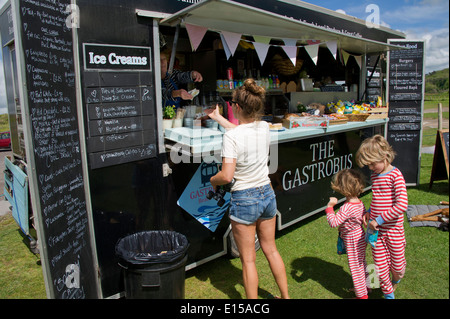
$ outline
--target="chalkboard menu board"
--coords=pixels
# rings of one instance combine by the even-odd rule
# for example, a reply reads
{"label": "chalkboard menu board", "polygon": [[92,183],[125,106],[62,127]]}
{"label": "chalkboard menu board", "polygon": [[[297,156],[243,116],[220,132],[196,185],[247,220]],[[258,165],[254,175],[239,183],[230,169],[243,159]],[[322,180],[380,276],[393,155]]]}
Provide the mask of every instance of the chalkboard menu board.
{"label": "chalkboard menu board", "polygon": [[449,129],[439,130],[437,131],[433,163],[430,180],[430,188],[432,187],[433,181],[449,179]]}
{"label": "chalkboard menu board", "polygon": [[83,85],[84,89],[84,106],[87,117],[87,148],[90,167],[94,169],[150,158],[157,156],[156,139],[155,96],[151,63],[151,52],[149,47],[143,47],[87,43],[83,45],[84,73]]}
{"label": "chalkboard menu board", "polygon": [[415,41],[391,40],[390,43],[404,47],[405,49],[395,50],[389,51],[388,83],[388,91],[389,119],[387,137],[388,141],[393,147],[397,154],[396,158],[393,164],[401,170],[405,178],[407,184],[416,184],[419,182],[421,130],[422,124],[422,109],[424,89],[424,41]]}
{"label": "chalkboard menu board", "polygon": [[87,212],[77,114],[72,32],[66,25],[67,14],[66,8],[71,2],[70,0],[36,1],[20,1],[17,8],[18,25],[23,51],[22,73],[26,82],[26,105],[30,119],[31,146],[27,148],[27,160],[34,165],[27,170],[32,174],[39,193],[37,201],[40,207],[33,207],[39,223],[39,247],[48,289],[47,293],[52,298],[98,298],[96,273],[89,229],[90,225]]}

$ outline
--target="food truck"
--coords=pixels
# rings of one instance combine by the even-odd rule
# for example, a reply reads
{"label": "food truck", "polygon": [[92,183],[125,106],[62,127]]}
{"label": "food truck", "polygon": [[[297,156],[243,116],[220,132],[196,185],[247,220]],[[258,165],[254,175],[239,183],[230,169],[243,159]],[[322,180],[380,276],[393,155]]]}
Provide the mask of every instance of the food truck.
{"label": "food truck", "polygon": [[[49,1],[8,1],[0,12],[1,38],[13,156],[6,159],[5,193],[13,208],[13,216],[40,252],[48,298],[115,298],[123,296],[123,282],[114,247],[120,238],[144,230],[175,230],[189,239],[187,270],[227,254],[237,255],[227,214],[230,193],[224,195],[224,206],[206,196],[212,189],[208,179],[220,169],[220,151],[224,129],[208,125],[203,110],[218,105],[224,115],[233,121],[230,105],[232,90],[251,76],[266,88],[266,108],[262,119],[271,123],[270,178],[277,197],[277,229],[283,229],[323,210],[330,195],[335,196],[330,187],[331,176],[341,169],[355,168],[355,154],[362,140],[377,133],[386,134],[388,120],[387,55],[402,46],[389,41],[404,41],[404,34],[336,12],[296,0],[211,0]],[[184,124],[172,118],[170,126],[164,128],[160,56],[163,50],[171,51],[169,69],[196,70],[204,76],[201,83],[188,84],[185,90],[196,90],[198,96],[182,105]],[[68,281],[76,274],[77,282]]]}

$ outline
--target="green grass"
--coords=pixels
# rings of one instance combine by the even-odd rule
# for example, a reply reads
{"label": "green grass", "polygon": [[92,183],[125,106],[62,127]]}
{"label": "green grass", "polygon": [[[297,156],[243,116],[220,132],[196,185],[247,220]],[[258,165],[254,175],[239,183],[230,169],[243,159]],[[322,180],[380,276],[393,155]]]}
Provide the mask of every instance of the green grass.
{"label": "green grass", "polygon": [[18,226],[10,214],[0,217],[0,299],[39,299],[46,298],[46,294],[45,289],[42,270],[39,256],[32,253],[27,247],[28,239],[23,236]]}
{"label": "green grass", "polygon": [[[277,246],[285,262],[291,298],[306,299],[331,299],[351,298],[355,295],[348,290],[352,284],[346,256],[336,255],[337,230],[329,227],[324,213],[319,213],[287,229],[277,233]],[[449,299],[449,252],[448,248],[449,234],[435,228],[419,227],[411,228],[405,217],[405,232],[407,240],[406,256],[408,265],[405,276],[396,292],[396,297],[400,299]],[[228,259],[222,258],[188,272],[186,282],[186,298],[245,298],[241,275],[241,267],[239,259]],[[438,204],[442,200],[448,200],[448,181],[434,182],[432,190],[428,188],[432,159],[432,155],[424,154],[421,167],[421,181],[419,186],[408,189],[410,204]],[[278,294],[278,290],[262,251],[257,251],[257,265],[260,285],[259,298],[266,298],[269,294]],[[374,289],[369,298],[383,298],[380,289]],[[371,199],[371,192],[361,198],[367,207]],[[373,263],[369,247],[367,251],[367,264]]]}
{"label": "green grass", "polygon": [[8,131],[10,130],[8,116],[7,114],[0,114],[0,132]]}
{"label": "green grass", "polygon": [[[319,213],[287,229],[277,233],[277,246],[284,260],[288,275],[288,281],[291,297],[301,299],[337,299],[354,297],[353,293],[348,291],[352,284],[346,256],[337,256],[336,251],[337,230],[329,228],[324,213]],[[396,297],[400,299],[449,299],[449,252],[448,248],[449,234],[432,227],[419,227],[411,228],[405,217],[405,232],[407,240],[406,256],[408,265],[405,276],[396,292]],[[230,259],[221,258],[187,272],[186,287],[186,298],[245,298],[241,275],[241,267],[239,259]],[[424,153],[421,165],[421,179],[420,186],[408,189],[409,203],[413,205],[438,204],[442,200],[448,201],[448,181],[434,182],[431,190],[428,189],[432,160],[432,155]],[[262,251],[257,251],[257,265],[260,285],[259,298],[265,298],[270,294],[278,294],[278,290]],[[380,289],[374,289],[369,298],[383,298]],[[371,199],[371,192],[361,198],[367,207]],[[373,263],[369,247],[367,251],[367,264]]]}
{"label": "green grass", "polygon": [[[329,227],[323,213],[319,213],[297,224],[277,233],[277,246],[285,262],[291,298],[303,299],[330,299],[351,298],[355,295],[347,290],[352,284],[346,256],[337,256],[336,251],[337,230]],[[407,241],[406,256],[408,265],[405,277],[396,292],[396,297],[403,299],[449,299],[449,234],[430,227],[419,227],[411,228],[405,217],[405,232]],[[24,238],[16,223],[10,215],[0,217],[0,299],[39,299],[46,298],[46,294],[39,257],[31,253],[27,246],[28,240]],[[220,258],[186,272],[186,299],[230,298],[244,298],[245,294],[242,282],[242,267],[239,259]],[[433,154],[422,154],[420,186],[408,188],[409,205],[437,204],[443,200],[449,201],[448,188],[448,181],[434,181],[432,190],[428,190]],[[260,287],[259,294],[260,298],[265,298],[270,294],[278,294],[278,290],[266,261],[260,249],[257,253],[257,263]],[[448,94],[426,98],[425,108],[437,108],[437,103],[442,102],[444,107],[448,107]],[[437,129],[423,129],[422,146],[431,146],[435,144]],[[372,193],[367,193],[361,198],[367,207],[370,203]],[[379,289],[375,289],[369,298],[383,298]],[[368,265],[372,261],[369,247],[366,252]],[[448,119],[448,112],[444,112],[444,118]]]}
{"label": "green grass", "polygon": [[[276,243],[285,263],[288,276],[288,283],[291,297],[299,299],[334,299],[351,298],[355,295],[348,290],[352,284],[346,256],[336,255],[337,230],[329,227],[324,213],[319,213],[277,233]],[[396,297],[400,299],[449,299],[449,233],[441,231],[433,227],[410,227],[405,217],[405,231],[407,242],[406,252],[407,268],[405,276],[396,292]],[[42,272],[38,256],[31,253],[17,225],[10,214],[0,218],[0,299],[11,298],[46,298]],[[242,269],[240,260],[222,257],[186,272],[186,299],[238,299],[246,297],[242,282]],[[433,155],[423,153],[421,165],[421,178],[419,186],[408,188],[409,205],[439,204],[442,200],[448,201],[448,181],[435,181],[431,190],[428,188]],[[266,298],[271,294],[279,294],[266,259],[260,249],[257,253],[257,265],[259,277],[259,298]],[[375,299],[383,298],[380,289],[374,289],[369,297]],[[371,192],[361,198],[367,207],[371,201]],[[373,263],[369,247],[367,251],[367,264]]]}

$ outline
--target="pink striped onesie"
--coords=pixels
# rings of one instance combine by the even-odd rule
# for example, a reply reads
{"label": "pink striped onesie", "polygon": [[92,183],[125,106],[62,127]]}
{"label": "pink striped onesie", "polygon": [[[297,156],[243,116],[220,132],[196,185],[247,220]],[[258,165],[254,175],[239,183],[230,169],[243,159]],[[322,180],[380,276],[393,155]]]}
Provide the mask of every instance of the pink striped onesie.
{"label": "pink striped onesie", "polygon": [[406,267],[405,250],[406,243],[403,224],[404,216],[408,206],[407,192],[404,177],[398,168],[394,167],[392,170],[384,174],[371,174],[373,198],[370,207],[370,220],[376,220],[379,225],[378,239],[375,246],[372,249],[372,254],[375,264],[378,269],[378,274],[382,291],[385,295],[393,292],[392,283],[390,279],[390,272],[398,274],[401,279],[404,275]]}
{"label": "pink striped onesie", "polygon": [[334,210],[331,206],[325,210],[327,214],[327,220],[330,226],[334,228],[339,226],[340,235],[344,242],[347,251],[349,267],[351,272],[356,298],[367,297],[367,292],[366,279],[368,275],[366,271],[365,250],[366,250],[365,233],[362,224],[362,219],[365,212],[364,204],[361,201],[357,203],[352,203],[346,202],[335,215]]}

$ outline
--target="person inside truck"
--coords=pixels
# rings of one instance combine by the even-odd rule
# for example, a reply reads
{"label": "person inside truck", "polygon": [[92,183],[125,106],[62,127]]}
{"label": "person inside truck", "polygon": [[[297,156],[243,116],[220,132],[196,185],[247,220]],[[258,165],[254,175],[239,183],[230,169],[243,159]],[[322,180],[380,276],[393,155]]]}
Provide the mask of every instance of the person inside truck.
{"label": "person inside truck", "polygon": [[184,84],[195,82],[202,82],[203,78],[200,72],[194,70],[185,72],[178,70],[174,68],[171,74],[168,73],[170,55],[168,51],[165,51],[160,53],[161,73],[161,80],[163,107],[175,105],[175,108],[178,109],[181,105],[181,100],[192,100],[194,96],[180,86]]}

